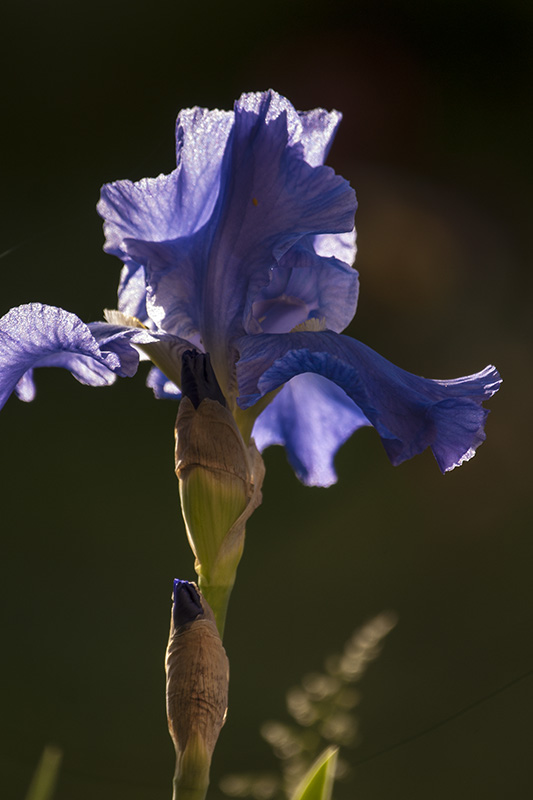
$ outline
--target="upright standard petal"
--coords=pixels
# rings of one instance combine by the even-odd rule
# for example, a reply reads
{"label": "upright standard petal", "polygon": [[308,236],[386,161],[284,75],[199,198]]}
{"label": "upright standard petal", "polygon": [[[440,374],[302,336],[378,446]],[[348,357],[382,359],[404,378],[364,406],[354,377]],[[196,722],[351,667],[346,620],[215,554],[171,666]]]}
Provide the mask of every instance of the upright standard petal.
{"label": "upright standard petal", "polygon": [[136,353],[120,337],[117,331],[97,330],[100,343],[89,327],[76,316],[59,308],[33,303],[11,309],[0,321],[0,409],[16,387],[20,398],[27,401],[33,399],[34,389],[31,370],[36,367],[53,366],[66,368],[82,383],[93,386],[110,385],[115,379],[116,374],[125,375],[134,373]]}
{"label": "upright standard petal", "polygon": [[129,259],[125,262],[120,274],[120,279],[118,291],[118,310],[128,316],[136,318],[148,327],[153,327],[146,308],[146,280],[144,267]]}
{"label": "upright standard petal", "polygon": [[253,304],[258,294],[271,281],[271,269],[277,267],[284,258],[284,268],[290,267],[289,250],[307,236],[329,233],[341,233],[352,230],[355,207],[355,194],[346,181],[324,166],[311,166],[303,156],[303,146],[290,142],[286,104],[275,94],[270,92],[262,95],[246,96],[235,105],[235,124],[226,150],[220,196],[212,218],[213,232],[199,321],[207,350],[213,352],[220,347],[220,340],[227,342],[247,329],[253,317]]}
{"label": "upright standard petal", "polygon": [[[240,393],[238,404],[243,408],[250,407],[262,396],[278,388],[295,376],[304,373],[320,374],[342,388],[379,433],[391,462],[396,465],[430,447],[442,472],[450,470],[472,457],[477,446],[485,439],[484,425],[488,412],[481,404],[497,391],[502,380],[494,367],[488,367],[480,373],[457,379],[444,381],[427,379],[413,375],[397,367],[358,341],[329,331],[272,335],[246,336],[238,342],[241,358],[236,367]],[[328,401],[326,393],[322,401],[328,408]],[[329,412],[332,419],[335,412],[333,404]]]}
{"label": "upright standard petal", "polygon": [[134,183],[126,179],[103,185],[97,210],[104,220],[104,231],[106,236],[105,251],[127,259],[126,238],[141,241],[165,241],[192,234],[206,223],[211,216],[218,194],[222,159],[230,129],[233,123],[232,112],[194,108],[180,112],[176,125],[177,168],[169,175],[160,175],[156,178],[147,178]]}
{"label": "upright standard petal", "polygon": [[140,320],[149,327],[154,327],[154,322],[149,317],[146,306],[147,288],[144,261],[136,262],[129,253],[126,242],[162,242],[192,235],[209,220],[218,196],[222,159],[233,118],[232,112],[194,108],[180,112],[176,125],[177,168],[170,174],[141,180],[135,183],[128,180],[121,180],[103,186],[97,210],[104,220],[105,251],[122,259],[124,263],[119,286],[119,310]]}
{"label": "upright standard petal", "polygon": [[103,187],[98,210],[105,220],[106,250],[117,255],[127,264],[121,278],[119,308],[148,324],[189,340],[211,353],[216,370],[228,391],[233,372],[231,339],[244,333],[274,329],[287,331],[310,317],[325,318],[330,328],[341,331],[354,315],[357,296],[357,274],[350,267],[354,255],[353,218],[356,206],[355,194],[348,183],[322,164],[342,116],[337,112],[315,111],[298,113],[286,99],[272,91],[243,95],[231,113],[194,108],[180,113],[177,126],[177,169],[170,175],[133,183],[124,180]]}

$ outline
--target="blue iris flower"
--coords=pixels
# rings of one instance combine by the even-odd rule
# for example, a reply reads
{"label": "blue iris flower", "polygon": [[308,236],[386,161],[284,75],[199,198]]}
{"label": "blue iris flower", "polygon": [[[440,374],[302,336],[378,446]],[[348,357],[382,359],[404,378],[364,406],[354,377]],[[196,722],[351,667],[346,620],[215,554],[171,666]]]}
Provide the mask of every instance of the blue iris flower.
{"label": "blue iris flower", "polygon": [[355,194],[348,183],[323,163],[342,116],[319,109],[302,113],[275,92],[244,94],[230,112],[197,108],[181,111],[176,126],[177,167],[172,173],[134,183],[123,180],[103,186],[98,210],[105,222],[105,250],[123,261],[117,311],[106,314],[107,322],[86,324],[64,310],[33,304],[12,310],[0,321],[0,406],[14,389],[24,401],[33,398],[33,366],[64,366],[85,384],[102,385],[135,373],[140,355],[155,362],[147,380],[157,397],[179,397],[181,355],[192,347],[210,354],[217,379],[245,438],[252,435],[260,451],[272,444],[283,444],[297,475],[305,484],[327,486],[337,479],[332,461],[339,446],[361,426],[374,426],[393,465],[431,448],[443,473],[468,460],[485,437],[484,425],[488,412],[481,404],[499,389],[500,377],[492,365],[473,375],[448,381],[423,379],[401,370],[358,341],[341,333],[355,316],[359,278],[352,266],[355,255]]}

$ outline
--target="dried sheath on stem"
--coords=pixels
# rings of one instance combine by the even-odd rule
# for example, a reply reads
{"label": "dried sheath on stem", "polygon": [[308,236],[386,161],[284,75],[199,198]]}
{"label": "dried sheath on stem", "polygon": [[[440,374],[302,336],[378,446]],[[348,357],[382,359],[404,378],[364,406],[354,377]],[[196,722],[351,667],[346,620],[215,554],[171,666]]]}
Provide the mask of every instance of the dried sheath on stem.
{"label": "dried sheath on stem", "polygon": [[169,729],[176,751],[176,769],[174,779],[174,800],[203,800],[208,789],[210,764],[215,745],[226,716],[228,701],[229,663],[217,629],[213,613],[195,584],[186,581],[174,580],[174,598],[169,641],[166,655],[167,695],[167,712]]}

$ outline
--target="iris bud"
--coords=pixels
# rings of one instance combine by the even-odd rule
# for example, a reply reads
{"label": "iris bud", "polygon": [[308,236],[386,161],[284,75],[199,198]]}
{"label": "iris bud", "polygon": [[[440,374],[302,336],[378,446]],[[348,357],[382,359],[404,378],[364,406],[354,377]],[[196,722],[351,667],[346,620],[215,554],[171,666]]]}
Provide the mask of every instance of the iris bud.
{"label": "iris bud", "polygon": [[183,397],[180,403],[176,424],[176,473],[179,480],[181,503],[189,541],[196,559],[195,568],[199,578],[199,587],[213,609],[219,630],[222,634],[227,605],[244,545],[246,521],[261,501],[261,488],[264,472],[262,459],[254,445],[247,447],[232,415],[228,409],[211,367],[208,355],[188,352],[183,357],[182,380]]}
{"label": "iris bud", "polygon": [[170,633],[165,662],[167,679],[167,713],[169,729],[176,752],[176,769],[174,779],[174,800],[203,800],[209,784],[209,770],[215,745],[226,717],[228,700],[229,664],[215,621],[214,614],[194,583],[175,579]]}

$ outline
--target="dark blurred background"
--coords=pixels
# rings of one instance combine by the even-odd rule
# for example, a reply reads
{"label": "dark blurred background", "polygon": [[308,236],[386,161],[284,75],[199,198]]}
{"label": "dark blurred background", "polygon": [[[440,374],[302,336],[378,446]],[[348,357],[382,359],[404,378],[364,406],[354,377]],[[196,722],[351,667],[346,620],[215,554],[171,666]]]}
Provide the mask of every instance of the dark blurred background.
{"label": "dark blurred background", "polygon": [[[215,755],[212,799],[219,800],[217,781],[228,772],[270,768],[275,764],[257,729],[268,718],[286,719],[284,691],[343,645],[353,629],[386,608],[398,613],[399,623],[360,685],[360,745],[346,755],[354,766],[351,783],[338,789],[337,798],[423,800],[517,799],[530,797],[533,695],[531,674],[460,716],[453,715],[533,669],[531,474],[531,141],[530,110],[533,5],[519,0],[318,3],[293,1],[247,2],[11,2],[1,11],[1,309],[36,300],[64,307],[89,322],[114,304],[120,264],[102,252],[102,226],[94,208],[102,182],[169,172],[174,166],[174,120],[179,108],[195,105],[229,108],[242,91],[275,88],[300,108],[337,107],[345,117],[328,162],[357,188],[361,298],[350,333],[409,371],[438,379],[465,375],[495,362],[506,382],[490,404],[488,439],[473,461],[443,478],[429,452],[398,468],[390,467],[374,430],[361,430],[337,455],[339,484],[327,490],[303,488],[295,479],[280,448],[267,450],[263,507],[253,516],[230,610],[226,642],[232,669],[229,717]],[[28,406],[12,398],[0,415],[2,486],[0,788],[2,798],[22,799],[44,744],[57,743],[65,752],[57,800],[164,800],[169,797],[174,755],[165,724],[163,658],[168,629],[171,580],[195,577],[179,511],[173,464],[174,404],[154,401],[142,374],[107,389],[84,388],[62,370],[40,370],[37,401]],[[449,722],[382,755],[371,757],[449,718]]]}

